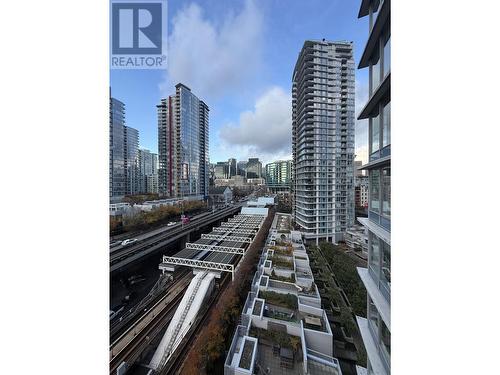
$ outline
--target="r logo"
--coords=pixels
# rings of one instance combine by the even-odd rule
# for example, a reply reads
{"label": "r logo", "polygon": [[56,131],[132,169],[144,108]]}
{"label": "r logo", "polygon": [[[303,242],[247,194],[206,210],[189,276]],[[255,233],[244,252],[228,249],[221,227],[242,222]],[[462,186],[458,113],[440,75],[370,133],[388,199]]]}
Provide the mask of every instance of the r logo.
{"label": "r logo", "polygon": [[112,7],[112,53],[116,55],[155,55],[162,54],[162,3],[146,3],[136,2],[132,3],[124,2],[113,2]]}

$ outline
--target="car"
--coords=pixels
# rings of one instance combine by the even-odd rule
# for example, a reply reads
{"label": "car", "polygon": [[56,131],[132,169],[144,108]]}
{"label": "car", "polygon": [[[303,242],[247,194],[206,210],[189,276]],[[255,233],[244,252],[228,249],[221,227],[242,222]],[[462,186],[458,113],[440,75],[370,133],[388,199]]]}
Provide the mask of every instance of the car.
{"label": "car", "polygon": [[169,227],[177,224],[175,223],[177,222],[170,222],[166,225]]}
{"label": "car", "polygon": [[132,243],[138,241],[135,237],[134,239],[127,239],[121,242],[121,245],[124,246]]}

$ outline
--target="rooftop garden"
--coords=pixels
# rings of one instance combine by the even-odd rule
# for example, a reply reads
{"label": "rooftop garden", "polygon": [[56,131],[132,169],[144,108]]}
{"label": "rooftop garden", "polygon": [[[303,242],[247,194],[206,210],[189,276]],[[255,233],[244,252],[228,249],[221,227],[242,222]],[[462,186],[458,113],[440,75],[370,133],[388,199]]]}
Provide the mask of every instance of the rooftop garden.
{"label": "rooftop garden", "polygon": [[286,257],[275,255],[272,256],[267,258],[273,262],[273,266],[285,268],[289,269],[293,269],[293,260],[291,259],[287,259]]}
{"label": "rooftop garden", "polygon": [[259,291],[259,298],[265,299],[268,303],[287,308],[295,310],[298,308],[298,301],[297,296],[289,293],[285,294],[275,292],[271,291]]}
{"label": "rooftop garden", "polygon": [[309,288],[303,287],[301,292],[300,292],[301,294],[316,295],[316,291],[315,284],[314,281]]}
{"label": "rooftop garden", "polygon": [[269,277],[273,280],[276,280],[284,282],[295,283],[296,280],[294,272],[293,274],[292,272],[291,277],[280,276],[276,275],[274,269]]}
{"label": "rooftop garden", "polygon": [[346,294],[354,313],[359,316],[366,317],[366,290],[357,272],[356,267],[358,266],[362,266],[362,264],[357,262],[342,250],[341,246],[330,244],[332,243],[322,242],[319,246],[324,257],[331,267],[334,274],[343,290]]}
{"label": "rooftop garden", "polygon": [[291,243],[287,240],[283,239],[276,239],[275,241],[275,245],[278,246],[289,246],[290,244]]}
{"label": "rooftop garden", "polygon": [[252,315],[260,316],[261,310],[262,310],[263,302],[260,300],[256,300],[253,308]]}
{"label": "rooftop garden", "polygon": [[262,339],[278,345],[283,348],[287,348],[292,349],[295,354],[299,350],[301,341],[299,337],[289,335],[285,332],[273,330],[267,330],[259,328],[252,326],[250,330],[250,336],[258,338],[260,340]]}
{"label": "rooftop garden", "polygon": [[266,303],[266,307],[264,311],[264,316],[270,318],[276,319],[289,322],[297,322],[299,321],[298,317],[295,312],[291,312],[290,310],[284,311],[279,309],[281,308],[273,305],[267,304]]}
{"label": "rooftop garden", "polygon": [[245,340],[245,341],[241,356],[240,358],[239,367],[245,369],[250,370],[254,346],[254,342],[249,340]]}
{"label": "rooftop garden", "polygon": [[262,278],[261,276],[260,282],[260,286],[266,286],[268,278],[264,276]]}
{"label": "rooftop garden", "polygon": [[293,252],[293,247],[290,245],[286,245],[288,246],[274,246],[273,245],[272,250],[274,250],[274,254],[289,256],[292,256]]}

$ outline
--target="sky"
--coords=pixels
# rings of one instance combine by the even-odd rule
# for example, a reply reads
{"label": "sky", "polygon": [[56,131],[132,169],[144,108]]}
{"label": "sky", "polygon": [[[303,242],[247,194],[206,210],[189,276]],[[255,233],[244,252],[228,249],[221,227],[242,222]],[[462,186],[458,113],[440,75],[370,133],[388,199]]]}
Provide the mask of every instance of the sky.
{"label": "sky", "polygon": [[[335,0],[168,0],[168,35],[167,68],[163,70],[110,70],[112,96],[126,103],[126,124],[139,130],[140,146],[157,153],[157,127],[156,106],[162,98],[175,93],[175,84],[182,82],[210,107],[209,125],[210,129],[209,143],[210,162],[224,161],[231,157],[242,160],[258,156],[263,163],[291,158],[291,79],[296,60],[305,40],[310,39],[344,40],[353,41],[356,67],[362,54],[368,33],[367,17],[358,20],[359,1]],[[356,115],[367,100],[368,82],[368,69],[356,70]],[[356,121],[356,158],[367,162],[367,127],[365,121]]]}

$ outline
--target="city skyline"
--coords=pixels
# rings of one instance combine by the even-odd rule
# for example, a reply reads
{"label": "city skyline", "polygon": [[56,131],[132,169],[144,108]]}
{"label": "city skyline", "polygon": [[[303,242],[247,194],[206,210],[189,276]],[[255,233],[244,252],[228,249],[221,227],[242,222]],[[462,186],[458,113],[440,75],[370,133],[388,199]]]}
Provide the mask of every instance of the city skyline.
{"label": "city skyline", "polygon": [[[166,71],[112,70],[109,74],[114,97],[127,105],[127,125],[138,129],[140,133],[140,147],[157,153],[156,104],[171,93],[176,84],[181,83],[189,87],[203,98],[211,109],[210,144],[210,162],[222,161],[232,158],[243,160],[258,156],[263,164],[279,160],[291,160],[291,91],[290,76],[304,40],[309,39],[348,40],[354,42],[354,55],[356,64],[361,56],[361,49],[368,25],[363,19],[358,25],[348,21],[358,16],[356,4],[346,4],[336,1],[315,7],[310,4],[293,3],[285,5],[288,17],[277,19],[273,15],[283,12],[285,4],[258,0],[224,1],[208,1],[183,3],[169,0],[169,65]],[[356,114],[366,100],[368,84],[366,72],[356,72]],[[366,126],[356,125],[356,152],[358,159],[366,161]],[[224,65],[221,73],[216,67],[206,63],[206,58],[217,57],[218,65]],[[312,19],[297,25],[295,19],[306,17]],[[205,35],[205,38],[191,38],[190,35]],[[238,38],[232,36],[237,29]]]}

